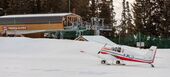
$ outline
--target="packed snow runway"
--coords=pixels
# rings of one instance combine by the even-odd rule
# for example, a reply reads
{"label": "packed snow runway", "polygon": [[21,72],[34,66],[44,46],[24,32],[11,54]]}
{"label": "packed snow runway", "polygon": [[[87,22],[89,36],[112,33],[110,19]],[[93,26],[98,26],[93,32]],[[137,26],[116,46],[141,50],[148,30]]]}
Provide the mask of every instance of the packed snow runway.
{"label": "packed snow runway", "polygon": [[[170,56],[170,49],[158,49],[157,56],[156,54],[155,68],[151,68],[150,65],[146,64],[136,63],[126,62],[126,66],[114,65],[101,65],[100,63],[100,59],[96,57],[96,53],[100,50],[100,48],[104,45],[92,42],[82,42],[69,40],[43,39],[20,38],[8,38],[0,37],[0,77],[167,77],[169,76],[170,68],[170,60],[169,62]],[[91,54],[84,54],[79,52],[82,50],[89,52]]]}

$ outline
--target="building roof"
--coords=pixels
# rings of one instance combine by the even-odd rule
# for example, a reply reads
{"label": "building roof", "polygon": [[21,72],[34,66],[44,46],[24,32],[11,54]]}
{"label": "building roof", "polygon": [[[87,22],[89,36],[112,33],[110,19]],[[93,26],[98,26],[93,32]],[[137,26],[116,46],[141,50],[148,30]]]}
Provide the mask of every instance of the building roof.
{"label": "building roof", "polygon": [[0,16],[0,24],[3,25],[9,25],[24,24],[45,24],[58,23],[63,22],[63,17],[68,16],[76,16],[80,17],[81,16],[71,13],[53,13],[49,14],[32,14],[18,15],[14,15]]}
{"label": "building roof", "polygon": [[17,15],[12,15],[0,16],[0,18],[14,18],[27,17],[45,17],[58,16],[62,17],[65,16],[73,14],[74,13],[51,13],[47,14],[31,14]]}
{"label": "building roof", "polygon": [[95,42],[103,44],[107,44],[113,46],[118,45],[107,38],[103,36],[95,35],[97,36],[81,36],[75,39],[76,40],[80,39],[79,38],[83,39],[82,38],[86,41]]}
{"label": "building roof", "polygon": [[[47,32],[52,32],[57,30],[17,30],[15,31],[6,31],[8,35],[9,34],[19,35],[28,34],[38,33]],[[61,28],[61,30],[62,30],[62,29]]]}

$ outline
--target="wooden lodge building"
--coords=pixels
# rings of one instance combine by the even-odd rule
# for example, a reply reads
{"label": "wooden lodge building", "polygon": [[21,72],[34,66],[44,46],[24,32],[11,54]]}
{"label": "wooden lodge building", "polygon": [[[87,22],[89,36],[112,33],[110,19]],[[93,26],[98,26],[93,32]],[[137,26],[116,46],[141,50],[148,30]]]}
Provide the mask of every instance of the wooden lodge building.
{"label": "wooden lodge building", "polygon": [[12,15],[0,16],[0,33],[4,32],[9,35],[22,35],[26,37],[39,38],[44,37],[44,33],[47,32],[52,31],[65,30],[65,28],[70,26],[73,24],[71,23],[77,22],[81,22],[81,17],[78,15],[71,13],[53,13],[51,14],[33,14],[17,15]]}

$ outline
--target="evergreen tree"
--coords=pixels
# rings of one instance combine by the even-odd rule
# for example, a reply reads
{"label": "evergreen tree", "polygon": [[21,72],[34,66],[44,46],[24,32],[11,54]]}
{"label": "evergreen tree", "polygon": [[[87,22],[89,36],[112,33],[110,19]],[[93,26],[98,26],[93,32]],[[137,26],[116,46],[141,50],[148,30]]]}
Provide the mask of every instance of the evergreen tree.
{"label": "evergreen tree", "polygon": [[[161,7],[165,4],[160,3],[160,0],[154,0],[156,1],[151,1],[152,6],[151,10],[151,14],[149,15],[151,15],[149,23],[150,23],[150,27],[149,25],[147,29],[150,33],[150,35],[159,36],[161,36],[162,32],[163,29],[160,29],[164,26],[160,23],[163,21],[161,20],[165,18],[162,12],[163,12],[163,8]],[[148,29],[151,28],[153,29]]]}
{"label": "evergreen tree", "polygon": [[5,15],[5,13],[3,9],[4,8],[0,8],[0,16],[1,16]]}
{"label": "evergreen tree", "polygon": [[113,19],[111,15],[112,11],[111,13],[111,9],[109,3],[106,2],[106,0],[102,0],[102,3],[98,5],[101,7],[99,7],[101,12],[99,14],[99,18],[104,18],[104,22],[105,24],[113,26],[112,23],[112,19]]}
{"label": "evergreen tree", "polygon": [[160,21],[161,27],[160,25],[161,33],[160,35],[163,37],[168,38],[170,37],[170,1],[168,0],[157,0],[157,4],[158,3],[161,10],[160,9],[161,16]]}
{"label": "evergreen tree", "polygon": [[41,13],[41,4],[42,0],[33,0],[33,13]]}
{"label": "evergreen tree", "polygon": [[8,9],[8,4],[7,0],[1,0],[0,3],[1,15],[4,15],[6,11],[7,7]]}
{"label": "evergreen tree", "polygon": [[140,32],[146,35],[152,36],[163,37],[168,37],[170,33],[169,31],[170,29],[169,27],[170,23],[169,24],[170,18],[169,10],[170,8],[170,1],[166,0],[148,0],[150,1],[146,0],[136,0],[136,3],[134,5],[134,11],[135,23],[137,27],[138,32]]}
{"label": "evergreen tree", "polygon": [[6,11],[7,11],[7,14],[23,14],[32,13],[32,8],[30,4],[33,4],[31,0],[8,0],[8,7]]}
{"label": "evergreen tree", "polygon": [[122,4],[123,8],[122,14],[121,23],[119,26],[121,29],[120,34],[122,37],[125,36],[130,35],[134,35],[135,31],[135,28],[133,24],[132,23],[132,16],[130,11],[129,2],[125,0],[123,0]]}
{"label": "evergreen tree", "polygon": [[97,1],[95,0],[90,0],[89,3],[89,9],[90,7],[89,12],[89,17],[97,17],[98,13],[97,15]]}
{"label": "evergreen tree", "polygon": [[55,13],[68,12],[67,8],[69,7],[67,7],[68,3],[67,4],[68,0],[47,0],[47,7],[45,8],[48,12]]}
{"label": "evergreen tree", "polygon": [[111,14],[110,10],[109,5],[106,4],[106,2],[102,2],[102,5],[101,3],[100,8],[101,12],[99,14],[99,18],[104,18],[105,20],[105,24],[110,24],[111,22],[111,17],[110,19],[111,15],[110,12]]}
{"label": "evergreen tree", "polygon": [[120,27],[121,31],[120,30],[119,34],[121,37],[126,35],[127,27],[126,20],[127,22],[126,9],[126,3],[125,5],[126,1],[124,0],[123,0],[122,5],[123,9],[122,14],[121,23],[119,27]]}
{"label": "evergreen tree", "polygon": [[90,0],[71,0],[71,4],[70,2],[71,7],[69,8],[71,8],[71,12],[72,12],[81,16],[82,16],[83,20],[88,20],[89,18],[88,17],[89,7],[88,9],[89,1]]}
{"label": "evergreen tree", "polygon": [[128,5],[130,5],[128,1],[126,2],[127,12],[127,31],[128,29],[127,33],[131,35],[134,35],[136,32],[136,28],[132,22],[133,20],[130,9],[130,6]]}
{"label": "evergreen tree", "polygon": [[115,13],[113,7],[113,0],[101,0],[101,2],[98,2],[98,8],[100,8],[96,11],[98,11],[98,17],[100,18],[104,18],[104,24],[108,26],[113,26],[113,24],[117,21],[113,18],[115,17]]}
{"label": "evergreen tree", "polygon": [[134,20],[136,28],[137,28],[137,32],[140,33],[147,35],[151,35],[152,32],[150,32],[155,30],[155,28],[153,28],[149,25],[151,25],[150,20],[151,22],[150,18],[151,20],[151,11],[153,10],[152,7],[153,6],[150,2],[150,0],[136,0],[136,2],[133,7],[134,11],[133,10],[134,14],[134,19],[136,20]]}

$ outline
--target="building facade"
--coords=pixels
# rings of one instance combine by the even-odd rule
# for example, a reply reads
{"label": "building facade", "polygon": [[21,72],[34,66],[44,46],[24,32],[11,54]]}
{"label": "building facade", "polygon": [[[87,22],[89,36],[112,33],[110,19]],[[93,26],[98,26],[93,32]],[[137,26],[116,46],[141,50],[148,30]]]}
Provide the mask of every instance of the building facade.
{"label": "building facade", "polygon": [[[54,13],[50,14],[34,14],[18,15],[13,15],[1,16],[0,19],[0,32],[6,32],[8,34],[26,35],[30,35],[29,34],[33,35],[35,33],[39,33],[43,32],[42,33],[46,31],[52,31],[63,30],[68,27],[77,22],[81,22],[81,17],[78,15],[71,13]],[[35,34],[34,36],[36,36]]]}

